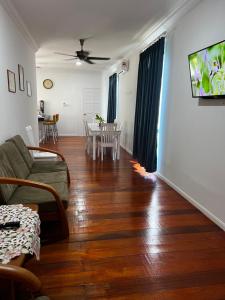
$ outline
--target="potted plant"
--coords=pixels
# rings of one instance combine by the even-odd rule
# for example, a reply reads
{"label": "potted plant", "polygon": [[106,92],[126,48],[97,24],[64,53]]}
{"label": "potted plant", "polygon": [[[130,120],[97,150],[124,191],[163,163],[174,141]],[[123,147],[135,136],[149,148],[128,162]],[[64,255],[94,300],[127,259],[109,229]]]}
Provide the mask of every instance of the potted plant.
{"label": "potted plant", "polygon": [[104,123],[104,119],[100,116],[97,114],[96,113],[96,118],[95,118],[97,123],[99,123],[99,128],[101,125],[101,123]]}

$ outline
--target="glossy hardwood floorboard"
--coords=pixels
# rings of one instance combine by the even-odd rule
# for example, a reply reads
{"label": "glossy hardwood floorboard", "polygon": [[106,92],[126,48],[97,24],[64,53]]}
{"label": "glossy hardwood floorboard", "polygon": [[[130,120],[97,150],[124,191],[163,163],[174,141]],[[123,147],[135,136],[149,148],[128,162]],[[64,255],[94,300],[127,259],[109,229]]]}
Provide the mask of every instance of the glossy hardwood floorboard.
{"label": "glossy hardwood floorboard", "polygon": [[41,250],[41,259],[38,263],[33,259],[27,263],[27,267],[40,277],[46,292],[53,300],[98,299],[132,299],[183,300],[198,299],[202,300],[225,299],[225,233],[182,197],[154,175],[147,178],[140,175],[137,171],[131,156],[121,149],[121,160],[113,162],[109,156],[102,162],[98,160],[94,162],[85,152],[84,139],[79,137],[64,137],[55,145],[50,144],[46,146],[61,151],[66,157],[71,174],[71,189],[68,215],[70,230],[70,236],[69,240],[43,246]]}

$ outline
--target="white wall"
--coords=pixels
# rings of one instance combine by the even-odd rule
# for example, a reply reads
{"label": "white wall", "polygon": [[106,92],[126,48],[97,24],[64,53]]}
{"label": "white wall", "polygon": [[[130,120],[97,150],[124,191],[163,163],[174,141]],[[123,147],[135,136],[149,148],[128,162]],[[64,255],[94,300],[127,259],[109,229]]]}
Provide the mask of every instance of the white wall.
{"label": "white wall", "polygon": [[[9,16],[0,4],[0,35],[1,39],[0,48],[0,103],[1,110],[0,125],[0,142],[2,142],[6,139],[16,134],[22,135],[25,139],[27,141],[25,130],[25,126],[32,125],[35,135],[36,140],[37,138],[37,129],[36,106],[36,85],[35,62],[34,50],[30,47],[25,39]],[[31,81],[33,95],[30,97],[27,96],[26,91],[20,91],[18,88],[18,64],[20,64],[24,67],[25,75],[25,80]],[[16,73],[16,85],[17,89],[16,93],[12,93],[8,92],[7,69],[8,69]]]}
{"label": "white wall", "polygon": [[[45,113],[51,115],[58,113],[60,114],[60,120],[58,124],[59,135],[74,135],[76,136],[83,135],[83,125],[82,121],[83,109],[83,90],[87,88],[101,89],[102,81],[102,73],[95,71],[79,71],[71,69],[58,69],[54,68],[50,69],[46,68],[37,69],[37,86],[38,100],[45,100]],[[50,78],[54,83],[53,88],[48,90],[43,87],[43,79]],[[63,106],[63,102],[67,102],[69,106]]]}
{"label": "white wall", "polygon": [[109,76],[110,76],[114,73],[111,73],[111,70],[106,70],[108,71],[103,72],[102,77],[102,116],[106,121],[107,119],[107,115],[108,103],[108,99],[109,83]]}
{"label": "white wall", "polygon": [[119,99],[118,108],[118,118],[122,125],[121,143],[122,147],[130,153],[134,152],[133,151],[133,140],[134,126],[134,122],[136,103],[137,80],[138,72],[139,57],[139,53],[135,53],[129,57],[129,72],[119,75],[119,87],[118,85],[119,90],[118,95]]}
{"label": "white wall", "polygon": [[[169,35],[167,41],[167,70],[165,80],[169,86],[165,86],[164,99],[165,108],[162,116],[161,133],[159,173],[177,188],[181,191],[185,193],[188,198],[207,213],[225,228],[225,160],[224,156],[225,150],[225,107],[212,105],[208,106],[203,106],[199,105],[199,100],[191,97],[191,88],[188,64],[188,54],[225,39],[224,33],[225,21],[224,15],[225,7],[225,0],[220,0],[214,1],[206,0],[199,3],[197,7],[188,13]],[[216,12],[216,16],[212,19],[213,12]]]}

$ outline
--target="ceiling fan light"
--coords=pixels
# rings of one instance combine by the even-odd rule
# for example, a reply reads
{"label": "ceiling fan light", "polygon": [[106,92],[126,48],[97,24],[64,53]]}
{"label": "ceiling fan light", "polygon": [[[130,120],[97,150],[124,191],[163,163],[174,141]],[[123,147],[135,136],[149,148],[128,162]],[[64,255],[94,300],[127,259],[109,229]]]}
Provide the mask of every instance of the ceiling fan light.
{"label": "ceiling fan light", "polygon": [[77,61],[75,62],[76,66],[81,66],[82,64],[83,63],[79,60],[75,60]]}

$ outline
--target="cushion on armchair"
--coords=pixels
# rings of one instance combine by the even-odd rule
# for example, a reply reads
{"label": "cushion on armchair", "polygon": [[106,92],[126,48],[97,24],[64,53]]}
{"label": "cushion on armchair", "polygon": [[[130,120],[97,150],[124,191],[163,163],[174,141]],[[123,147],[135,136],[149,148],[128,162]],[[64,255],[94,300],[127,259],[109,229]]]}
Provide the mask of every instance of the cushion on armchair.
{"label": "cushion on armchair", "polygon": [[[40,213],[45,212],[49,212],[56,211],[56,203],[54,197],[50,192],[37,188],[25,186],[19,186],[15,191],[12,196],[7,203],[10,204],[30,204],[28,203],[38,204]],[[68,204],[68,190],[67,183],[63,182],[58,182],[60,183],[51,183],[50,185],[56,190],[59,195],[61,200],[62,200],[64,207],[67,208]]]}
{"label": "cushion on armchair", "polygon": [[5,153],[12,168],[17,178],[25,179],[29,175],[30,171],[22,156],[17,148],[14,143],[10,142],[5,142],[0,146],[0,150],[1,150]]}
{"label": "cushion on armchair", "polygon": [[29,150],[28,149],[21,136],[17,135],[7,140],[13,142],[19,151],[24,160],[28,167],[31,173],[45,173],[50,172],[67,171],[67,164],[63,161],[35,161],[32,157]]}
{"label": "cushion on armchair", "polygon": [[56,172],[40,173],[32,173],[26,178],[29,180],[40,182],[48,184],[54,183],[63,182],[67,183],[67,175],[66,171],[60,171]]}
{"label": "cushion on armchair", "polygon": [[67,166],[66,162],[62,161],[52,161],[48,160],[50,161],[34,161],[34,162],[30,171],[32,173],[39,173],[54,172],[63,171],[67,171]]}
{"label": "cushion on armchair", "polygon": [[29,169],[31,169],[32,166],[34,161],[31,155],[29,150],[28,149],[21,136],[17,135],[7,140],[8,141],[13,142],[19,151],[23,158]]}
{"label": "cushion on armchair", "polygon": [[[4,152],[0,149],[0,176],[3,177],[15,177],[15,175],[13,170]],[[6,204],[14,192],[17,187],[16,185],[7,184],[4,184],[0,185],[0,204]]]}

